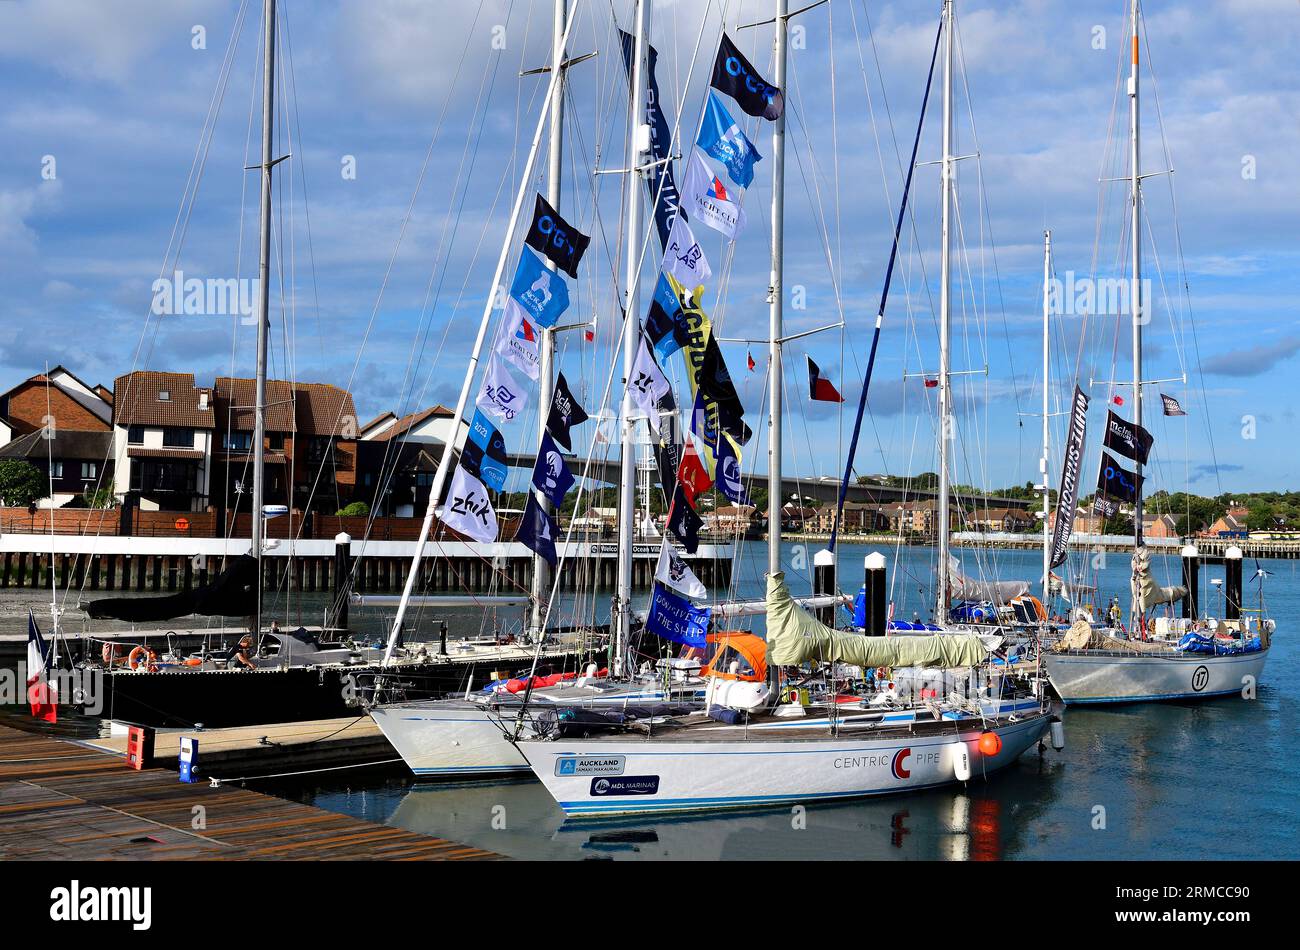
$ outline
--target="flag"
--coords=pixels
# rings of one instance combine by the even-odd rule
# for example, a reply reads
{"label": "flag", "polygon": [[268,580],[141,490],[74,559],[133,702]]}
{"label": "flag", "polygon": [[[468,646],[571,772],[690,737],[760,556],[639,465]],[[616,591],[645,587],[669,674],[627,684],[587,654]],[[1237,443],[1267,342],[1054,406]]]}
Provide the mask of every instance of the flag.
{"label": "flag", "polygon": [[698,607],[662,586],[656,583],[645,625],[646,631],[668,640],[696,647],[705,647],[711,612],[708,607]]}
{"label": "flag", "polygon": [[524,410],[527,400],[526,392],[494,354],[489,360],[488,367],[476,402],[476,406],[505,423],[511,422]]}
{"label": "flag", "polygon": [[740,463],[739,451],[732,438],[724,433],[719,438],[716,449],[716,484],[723,495],[735,504],[748,505],[752,503],[744,487]]}
{"label": "flag", "polygon": [[677,473],[677,481],[686,499],[693,508],[697,507],[698,496],[712,487],[713,482],[708,472],[700,460],[699,455],[688,439],[685,446]]}
{"label": "flag", "polygon": [[509,463],[504,440],[500,433],[481,410],[476,409],[470,423],[468,436],[461,450],[460,464],[492,490],[503,491],[508,471]]}
{"label": "flag", "polygon": [[735,238],[745,222],[744,210],[733,198],[721,181],[713,172],[698,149],[692,149],[684,182],[683,192],[688,213],[692,220],[700,222],[731,239]]}
{"label": "flag", "polygon": [[695,238],[684,213],[679,212],[671,228],[662,263],[662,270],[671,275],[683,285],[691,287],[706,283],[713,274],[706,259],[702,248]]}
{"label": "flag", "polygon": [[543,433],[535,465],[533,470],[531,484],[548,499],[555,508],[561,508],[565,496],[576,480],[568,468],[560,449],[548,433]]}
{"label": "flag", "polygon": [[747,367],[750,372],[754,371],[756,364],[751,352],[747,351]]}
{"label": "flag", "polygon": [[819,367],[810,357],[806,357],[808,367],[810,383],[810,399],[815,401],[844,402],[843,398],[833,385],[830,380],[822,376]]}
{"label": "flag", "polygon": [[31,715],[51,723],[57,722],[57,691],[55,685],[49,682],[48,664],[50,656],[49,646],[44,640],[35,621],[33,613],[29,609],[29,624],[26,667],[26,686]]}
{"label": "flag", "polygon": [[1118,395],[1114,395],[1111,400],[1115,405],[1122,406],[1124,405],[1124,400],[1122,396]]}
{"label": "flag", "polygon": [[589,329],[584,332],[585,342],[594,342],[594,330]]}
{"label": "flag", "polygon": [[924,380],[924,386],[927,388],[937,388],[939,384],[938,378],[928,378]]}
{"label": "flag", "polygon": [[662,584],[690,598],[698,600],[708,598],[708,590],[681,557],[676,554],[669,541],[665,539],[662,544],[661,551],[655,573],[655,579]]}
{"label": "flag", "polygon": [[1119,512],[1119,506],[1115,501],[1101,494],[1095,496],[1093,504],[1093,512],[1098,515],[1104,518],[1114,518]]}
{"label": "flag", "polygon": [[675,487],[667,521],[667,527],[683,544],[687,552],[693,554],[697,551],[699,543],[698,535],[703,522],[688,501],[684,488],[680,484]]}
{"label": "flag", "polygon": [[1113,457],[1103,451],[1097,490],[1112,499],[1128,502],[1136,502],[1140,492],[1143,480],[1141,476],[1123,469]]}
{"label": "flag", "polygon": [[558,534],[556,522],[542,507],[533,493],[529,492],[527,503],[514,539],[523,544],[547,561],[553,569],[557,566],[558,558],[554,540]]}
{"label": "flag", "polygon": [[495,352],[501,356],[532,379],[537,380],[540,374],[539,331],[530,320],[526,310],[512,298],[507,303],[503,324],[496,341]]}
{"label": "flag", "polygon": [[536,197],[534,216],[524,243],[545,255],[552,263],[575,279],[577,278],[577,267],[591,239],[564,220],[540,193]]}
{"label": "flag", "polygon": [[1051,545],[1050,567],[1056,567],[1065,562],[1068,556],[1068,546],[1075,518],[1079,484],[1079,477],[1084,454],[1089,398],[1077,384],[1072,401],[1069,426],[1062,465],[1062,471]]}
{"label": "flag", "polygon": [[1141,464],[1146,464],[1153,441],[1152,435],[1140,425],[1126,421],[1112,411],[1108,411],[1107,423],[1103,445]]}
{"label": "flag", "polygon": [[569,305],[569,290],[563,277],[548,268],[538,256],[526,247],[521,250],[519,263],[511,285],[509,296],[529,315],[535,325],[544,328],[553,327]]}
{"label": "flag", "polygon": [[[645,101],[645,122],[650,128],[650,149],[652,160],[643,174],[649,199],[654,203],[654,217],[661,249],[665,245],[672,222],[677,213],[680,200],[668,151],[672,142],[671,124],[661,105],[663,101],[657,79],[657,52],[654,47],[647,45],[648,69],[648,96]],[[630,86],[634,70],[635,36],[620,29],[620,38],[625,68]]]}
{"label": "flag", "polygon": [[651,342],[659,359],[665,360],[688,343],[690,339],[690,330],[684,310],[668,276],[660,272],[644,326],[645,331]]}
{"label": "flag", "polygon": [[1160,397],[1162,401],[1164,415],[1169,416],[1186,416],[1187,414],[1182,408],[1177,399],[1162,393],[1161,392]]}
{"label": "flag", "polygon": [[709,91],[704,119],[697,142],[700,149],[726,166],[729,177],[739,187],[748,188],[752,182],[754,164],[763,158],[725,108],[715,92]]}
{"label": "flag", "polygon": [[664,429],[653,448],[660,484],[666,499],[671,499],[676,489],[678,472],[682,460],[683,446],[676,433],[676,425]]}
{"label": "flag", "polygon": [[658,406],[660,400],[671,391],[669,382],[656,363],[644,336],[641,336],[636,359],[633,366],[632,378],[628,382],[627,391],[632,401],[646,416],[653,430],[659,432],[660,422]]}
{"label": "flag", "polygon": [[695,380],[698,390],[703,391],[708,402],[714,403],[718,406],[720,428],[729,433],[741,444],[747,443],[750,437],[749,429],[743,422],[744,408],[716,340],[710,332],[701,354]]}
{"label": "flag", "polygon": [[740,52],[728,36],[724,33],[721,40],[712,75],[710,85],[731,96],[747,114],[774,121],[782,115],[784,107],[783,91],[766,82]]}
{"label": "flag", "polygon": [[573,396],[562,372],[557,374],[551,405],[547,417],[546,429],[556,442],[567,450],[572,451],[570,429],[587,421],[589,416]]}
{"label": "flag", "polygon": [[438,511],[439,521],[448,528],[480,542],[489,543],[497,540],[498,530],[497,518],[486,489],[480,480],[469,472],[464,465],[458,465],[454,473],[445,503]]}

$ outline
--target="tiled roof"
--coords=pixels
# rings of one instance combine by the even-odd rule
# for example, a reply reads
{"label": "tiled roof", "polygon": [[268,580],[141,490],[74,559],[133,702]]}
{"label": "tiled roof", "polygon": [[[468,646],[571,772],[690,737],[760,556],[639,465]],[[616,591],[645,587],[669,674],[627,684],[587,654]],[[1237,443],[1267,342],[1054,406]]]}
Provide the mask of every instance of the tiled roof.
{"label": "tiled roof", "polygon": [[404,435],[411,429],[434,417],[449,418],[454,415],[453,410],[439,404],[421,411],[403,416],[387,429],[375,436],[374,441],[385,441],[399,438]]}
{"label": "tiled roof", "polygon": [[298,393],[297,406],[297,428],[300,433],[308,435],[328,435],[356,439],[358,432],[358,423],[354,401],[351,393],[330,384],[314,383],[299,383],[296,387]]}
{"label": "tiled roof", "polygon": [[204,454],[201,450],[174,448],[160,448],[128,447],[128,458],[163,458],[200,460],[204,458]]}
{"label": "tiled roof", "polygon": [[[196,386],[193,374],[149,371],[139,371],[116,378],[114,386],[114,425],[179,426],[210,429],[214,427],[215,419],[211,403],[205,408],[200,408],[200,394],[209,392]],[[170,395],[168,400],[159,399],[159,394],[165,391]]]}
{"label": "tiled roof", "polygon": [[45,459],[47,455],[54,458],[91,460],[108,458],[113,434],[108,431],[87,431],[56,429],[55,438],[50,442],[44,439],[44,429],[39,429],[14,440],[0,448],[0,458],[32,458]]}
{"label": "tiled roof", "polygon": [[[253,431],[254,425],[256,394],[255,379],[249,378],[216,377],[213,400],[216,417],[219,421],[219,427],[224,431],[227,425],[234,431]],[[291,433],[295,428],[294,393],[292,384],[279,380],[268,380],[266,394],[266,431],[271,432]]]}

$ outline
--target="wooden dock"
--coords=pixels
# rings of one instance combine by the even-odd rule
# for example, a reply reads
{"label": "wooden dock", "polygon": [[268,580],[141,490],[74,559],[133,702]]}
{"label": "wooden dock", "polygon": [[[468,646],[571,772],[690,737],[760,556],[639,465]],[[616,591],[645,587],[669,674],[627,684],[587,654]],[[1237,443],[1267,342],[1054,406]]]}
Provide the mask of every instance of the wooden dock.
{"label": "wooden dock", "polygon": [[0,860],[463,860],[500,858],[492,852],[392,827],[380,825],[232,786],[180,783],[176,773],[155,768],[138,771],[127,768],[121,756],[82,745],[0,726]]}

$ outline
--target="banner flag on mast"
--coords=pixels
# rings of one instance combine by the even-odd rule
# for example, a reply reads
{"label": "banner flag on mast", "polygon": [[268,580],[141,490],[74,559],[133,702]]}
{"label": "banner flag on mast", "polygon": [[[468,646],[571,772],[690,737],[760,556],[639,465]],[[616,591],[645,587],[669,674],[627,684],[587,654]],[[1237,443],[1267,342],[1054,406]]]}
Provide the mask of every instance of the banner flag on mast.
{"label": "banner flag on mast", "polygon": [[564,375],[561,371],[556,378],[552,401],[547,418],[546,429],[556,442],[567,450],[572,451],[570,429],[587,421],[589,416],[571,393]]}
{"label": "banner flag on mast", "polygon": [[527,311],[511,297],[507,302],[503,324],[497,338],[494,351],[532,379],[538,381],[540,374],[540,356],[538,344],[538,331],[529,318]]}
{"label": "banner flag on mast", "polygon": [[695,647],[705,647],[711,612],[709,607],[698,607],[659,584],[655,584],[645,626],[646,631],[667,640]]}
{"label": "banner flag on mast", "polygon": [[752,502],[744,487],[738,448],[732,438],[724,432],[720,436],[716,448],[716,485],[727,499],[738,505],[751,505]]}
{"label": "banner flag on mast", "polygon": [[1054,568],[1064,563],[1067,559],[1069,542],[1073,529],[1078,498],[1079,480],[1084,453],[1089,398],[1077,384],[1072,402],[1053,532],[1051,542],[1049,567]]}
{"label": "banner flag on mast", "polygon": [[708,598],[708,590],[681,557],[676,554],[668,540],[664,538],[654,578],[661,583],[687,597],[698,600]]}
{"label": "banner flag on mast", "polygon": [[1113,457],[1103,451],[1099,474],[1098,491],[1110,498],[1132,503],[1136,501],[1144,479],[1135,473],[1123,469]]}
{"label": "banner flag on mast", "polygon": [[[651,162],[644,175],[650,201],[655,202],[653,213],[661,249],[666,246],[673,221],[677,214],[680,200],[671,162],[667,151],[672,141],[670,122],[660,105],[662,101],[657,80],[657,50],[648,44],[648,88],[650,94],[645,103],[645,120],[651,130]],[[635,36],[619,29],[624,63],[630,85],[632,79]]]}
{"label": "banner flag on mast", "polygon": [[1161,393],[1160,397],[1162,401],[1164,415],[1169,416],[1185,416],[1188,414],[1183,409],[1177,399],[1171,396]]}
{"label": "banner flag on mast", "polygon": [[510,288],[509,297],[523,309],[537,326],[544,328],[552,328],[570,304],[568,286],[563,277],[546,267],[541,258],[526,247],[521,249],[521,256]]}
{"label": "banner flag on mast", "polygon": [[477,477],[488,487],[498,492],[503,491],[509,468],[509,462],[503,437],[482,411],[476,409],[469,425],[468,437],[461,450],[460,464]]}
{"label": "banner flag on mast", "polygon": [[658,277],[648,313],[645,320],[644,328],[660,360],[665,360],[690,342],[690,329],[681,302],[673,288],[669,276],[661,271]]}
{"label": "banner flag on mast", "polygon": [[554,539],[559,535],[556,521],[542,508],[534,494],[530,490],[523,515],[516,533],[515,539],[543,558],[554,569],[559,562]]}
{"label": "banner flag on mast", "polygon": [[636,359],[633,366],[632,377],[628,382],[627,391],[636,405],[645,415],[652,429],[657,433],[660,429],[659,406],[660,400],[671,391],[671,385],[655,361],[643,334],[640,338]]}
{"label": "banner flag on mast", "polygon": [[525,239],[526,244],[545,256],[553,263],[571,277],[577,279],[577,267],[589,244],[590,238],[568,223],[539,193],[536,198],[533,220]]}
{"label": "banner flag on mast", "polygon": [[731,239],[735,239],[745,222],[744,210],[704,160],[702,153],[697,149],[692,149],[684,184],[684,195],[687,201],[688,213],[692,219],[705,225]]}
{"label": "banner flag on mast", "polygon": [[700,460],[700,456],[688,439],[684,446],[683,456],[677,474],[677,482],[690,505],[694,508],[698,507],[697,502],[698,496],[712,488],[713,481],[705,467]]}
{"label": "banner flag on mast", "polygon": [[674,490],[667,521],[667,527],[683,544],[688,554],[693,554],[699,549],[699,531],[703,524],[702,520],[689,503],[684,489],[679,483]]}
{"label": "banner flag on mast", "polygon": [[820,369],[810,356],[806,356],[809,375],[810,399],[814,401],[844,402],[844,399],[834,386],[831,381],[822,375]]}
{"label": "banner flag on mast", "polygon": [[555,508],[561,508],[564,499],[575,480],[566,463],[562,453],[549,433],[543,433],[530,484],[548,499]]}
{"label": "banner flag on mast", "polygon": [[484,543],[496,541],[498,534],[498,525],[495,512],[483,483],[468,471],[464,465],[457,465],[447,495],[446,503],[437,510],[439,522],[461,534]]}
{"label": "banner flag on mast", "polygon": [[712,75],[710,85],[731,96],[747,114],[774,120],[783,115],[784,101],[783,91],[765,81],[743,55],[728,36],[724,33],[721,40]]}
{"label": "banner flag on mast", "polygon": [[524,409],[527,401],[527,394],[494,353],[489,360],[483,383],[476,401],[476,406],[504,423],[512,422]]}
{"label": "banner flag on mast", "polygon": [[1108,410],[1106,430],[1103,445],[1141,464],[1146,464],[1153,441],[1152,435],[1140,425],[1125,420],[1112,411]]}
{"label": "banner flag on mast", "polygon": [[679,210],[671,228],[665,250],[661,269],[672,276],[682,284],[691,287],[708,282],[713,274],[705,256],[703,249],[696,239],[687,221],[686,215]]}
{"label": "banner flag on mast", "polygon": [[34,614],[29,608],[29,622],[26,664],[27,671],[26,680],[27,696],[31,715],[49,723],[57,722],[57,687],[49,681],[48,665],[50,657],[50,648],[42,636],[34,618]]}
{"label": "banner flag on mast", "polygon": [[762,156],[733,119],[714,91],[710,90],[707,100],[704,120],[696,144],[708,155],[724,165],[731,180],[740,188],[747,188],[752,184],[755,163],[761,160]]}

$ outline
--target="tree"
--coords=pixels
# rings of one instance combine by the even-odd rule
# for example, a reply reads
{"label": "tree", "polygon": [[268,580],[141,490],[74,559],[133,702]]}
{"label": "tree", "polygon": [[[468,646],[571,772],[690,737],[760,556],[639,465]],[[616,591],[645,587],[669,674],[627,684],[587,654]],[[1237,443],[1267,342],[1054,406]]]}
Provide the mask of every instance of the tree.
{"label": "tree", "polygon": [[48,496],[48,487],[45,479],[40,470],[30,463],[19,459],[2,459],[0,463],[0,504],[11,507],[29,507],[33,502]]}
{"label": "tree", "polygon": [[336,516],[351,517],[362,517],[370,515],[370,506],[364,501],[355,501],[340,509],[336,512]]}

